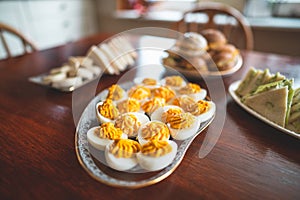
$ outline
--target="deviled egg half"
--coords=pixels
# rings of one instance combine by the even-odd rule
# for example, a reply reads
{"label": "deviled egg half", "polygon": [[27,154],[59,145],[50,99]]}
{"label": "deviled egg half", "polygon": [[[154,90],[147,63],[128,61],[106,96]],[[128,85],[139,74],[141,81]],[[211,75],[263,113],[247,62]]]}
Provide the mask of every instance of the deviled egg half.
{"label": "deviled egg half", "polygon": [[186,82],[181,76],[177,76],[173,75],[175,76],[168,76],[161,80],[161,84],[165,86],[167,86],[176,91],[177,90],[181,88],[182,87],[186,86]]}
{"label": "deviled egg half", "polygon": [[167,120],[166,122],[171,132],[171,136],[176,140],[183,140],[187,139],[192,136],[196,134],[199,128],[201,123],[200,119],[196,117],[190,113],[186,112],[183,113],[167,115]]}
{"label": "deviled egg half", "polygon": [[176,96],[176,92],[171,88],[167,86],[162,86],[158,87],[152,90],[153,97],[155,97],[164,98],[166,102],[167,102]]}
{"label": "deviled egg half", "polygon": [[143,111],[150,116],[154,111],[161,107],[165,106],[166,104],[166,100],[163,98],[158,97],[154,97],[146,101],[142,104],[142,107],[141,105]]}
{"label": "deviled egg half", "polygon": [[129,138],[136,137],[138,133],[138,128],[139,130],[140,126],[148,122],[149,120],[149,119],[145,114],[134,112],[127,112],[129,113],[125,113],[117,117],[115,121],[115,126],[116,128],[120,128],[123,132],[123,133],[127,134]]}
{"label": "deviled egg half", "polygon": [[150,98],[151,96],[151,90],[149,88],[142,85],[137,85],[133,87],[128,91],[128,97],[136,99],[140,101],[144,101]]}
{"label": "deviled egg half", "polygon": [[105,101],[100,102],[96,104],[96,112],[97,118],[100,124],[102,123],[109,122],[114,122],[116,118],[120,115],[120,113],[116,106],[116,103],[114,102],[110,99],[106,99]]}
{"label": "deviled egg half", "polygon": [[140,102],[137,100],[133,98],[129,98],[118,102],[117,105],[117,109],[118,109],[120,113],[135,112],[142,112]]}
{"label": "deviled egg half", "polygon": [[87,135],[87,139],[90,144],[95,148],[99,150],[105,150],[105,146],[110,142],[116,139],[127,139],[127,135],[123,133],[121,129],[114,127],[114,124],[110,122],[105,123],[101,124],[101,126],[94,127],[88,130]]}
{"label": "deviled egg half", "polygon": [[201,122],[207,121],[209,119],[214,115],[216,110],[216,106],[214,102],[210,101],[202,100],[197,101],[197,102],[191,97],[187,95],[183,95],[173,99],[170,103],[173,105],[179,106],[180,107],[186,112],[188,112],[199,118]]}
{"label": "deviled egg half", "polygon": [[164,123],[163,122],[154,120],[155,121],[150,121],[144,124],[139,128],[138,133],[137,139],[140,144],[143,145],[149,141],[152,140],[156,140],[165,141],[169,139],[170,137],[170,131],[168,126]]}
{"label": "deviled egg half", "polygon": [[174,159],[176,155],[177,151],[177,145],[174,141],[168,140],[150,140],[150,141],[143,145],[142,144],[141,150],[137,155],[138,162],[141,167],[146,170],[151,171],[155,171],[160,170],[168,166]]}
{"label": "deviled egg half", "polygon": [[153,78],[145,78],[139,77],[134,79],[134,83],[137,85],[141,85],[146,87],[150,89],[150,90],[155,88],[159,86],[160,86],[160,85],[159,81]]}
{"label": "deviled egg half", "polygon": [[201,123],[202,122],[209,120],[212,117],[214,116],[216,110],[216,106],[214,102],[210,101],[202,100],[200,100],[194,104],[191,105],[190,108],[189,112],[195,116],[200,119]]}
{"label": "deviled egg half", "polygon": [[170,117],[172,115],[176,115],[180,113],[184,112],[184,110],[178,106],[172,105],[167,105],[162,107],[161,107],[156,110],[152,113],[150,117],[152,121],[155,120],[160,121],[166,123],[167,119],[167,117]]}
{"label": "deviled egg half", "polygon": [[182,87],[178,90],[178,95],[187,95],[191,97],[196,101],[200,100],[205,99],[206,95],[207,95],[207,91],[204,89],[200,87],[200,85],[193,83],[188,83],[186,86]]}
{"label": "deviled egg half", "polygon": [[110,100],[115,101],[117,102],[123,100],[127,98],[127,94],[123,88],[117,84],[114,84],[108,88],[108,93],[106,99],[112,99]]}
{"label": "deviled egg half", "polygon": [[116,170],[121,171],[125,171],[130,169],[136,166],[138,163],[136,155],[141,149],[141,145],[137,142],[133,140],[129,139],[117,139],[113,141],[111,141],[107,146],[106,144],[105,153],[105,158],[108,165],[110,167]]}

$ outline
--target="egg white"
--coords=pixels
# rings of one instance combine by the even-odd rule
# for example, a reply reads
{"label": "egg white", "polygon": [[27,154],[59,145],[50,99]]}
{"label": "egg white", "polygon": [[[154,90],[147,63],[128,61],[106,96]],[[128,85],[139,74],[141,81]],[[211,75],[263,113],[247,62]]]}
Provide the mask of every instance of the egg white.
{"label": "egg white", "polygon": [[120,157],[120,158],[115,157],[112,153],[109,152],[110,145],[112,145],[113,141],[112,141],[106,145],[105,150],[105,158],[108,165],[110,167],[116,170],[121,171],[125,171],[130,169],[134,167],[138,164],[138,161],[136,156],[134,156],[130,158],[124,158]]}
{"label": "egg white", "polygon": [[201,123],[200,118],[196,117],[194,122],[190,127],[181,129],[175,129],[170,127],[170,124],[168,124],[171,134],[172,137],[176,140],[183,140],[187,139],[196,134],[199,128]]}
{"label": "egg white", "polygon": [[[140,144],[143,145],[147,143],[149,141],[147,140],[144,138],[143,139],[142,132],[143,127],[144,127],[149,124],[153,122],[157,122],[164,123],[162,122],[157,120],[154,120],[150,121],[142,125],[141,126],[138,131],[137,139]],[[170,138],[170,134],[169,137],[165,140],[168,140]]]}
{"label": "egg white", "polygon": [[[87,135],[87,139],[90,144],[95,148],[99,150],[105,150],[106,145],[112,141],[114,141],[106,138],[102,138],[98,136],[95,134],[95,130],[100,128],[100,126],[96,126],[98,127],[94,127],[88,130]],[[122,134],[121,138],[123,139],[127,139],[127,135],[126,134]]]}
{"label": "egg white", "polygon": [[152,122],[154,120],[162,121],[162,115],[163,113],[171,108],[178,108],[183,111],[183,109],[178,106],[172,105],[166,105],[168,106],[164,106],[157,109],[152,113],[150,117]]}
{"label": "egg white", "polygon": [[160,170],[168,166],[174,159],[176,155],[177,151],[177,144],[173,141],[169,140],[168,142],[172,147],[172,151],[167,154],[164,155],[159,157],[154,157],[146,155],[145,156],[142,152],[138,152],[137,155],[137,159],[140,166],[144,169],[150,171],[155,171]]}
{"label": "egg white", "polygon": [[204,122],[210,119],[214,115],[216,110],[216,106],[214,102],[210,101],[208,101],[209,107],[208,111],[197,116],[195,117],[200,118],[198,119],[202,122]]}

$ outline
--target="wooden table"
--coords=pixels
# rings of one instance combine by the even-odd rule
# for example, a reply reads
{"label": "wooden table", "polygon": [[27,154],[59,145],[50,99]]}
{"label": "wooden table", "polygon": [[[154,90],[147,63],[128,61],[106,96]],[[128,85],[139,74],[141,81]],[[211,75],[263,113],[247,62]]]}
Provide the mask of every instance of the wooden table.
{"label": "wooden table", "polygon": [[[225,102],[226,116],[221,134],[211,151],[203,158],[198,157],[200,148],[207,143],[206,138],[213,130],[208,128],[196,138],[188,150],[181,164],[168,178],[156,184],[135,190],[110,187],[95,180],[89,176],[79,163],[75,151],[75,128],[72,112],[72,93],[64,93],[31,83],[27,79],[32,76],[44,73],[66,61],[69,56],[84,55],[89,47],[104,40],[109,35],[97,35],[80,41],[63,46],[0,62],[0,170],[1,174],[0,183],[0,199],[148,199],[300,199],[300,141],[269,126],[249,114],[238,106],[227,93],[229,84],[241,78],[252,65],[258,68],[269,68],[273,71],[280,71],[289,76],[297,76],[296,83],[299,83],[300,58],[291,57],[255,52],[242,52],[244,63],[242,68],[233,75],[224,78],[224,84],[226,91],[226,96],[221,97]],[[98,92],[118,80],[119,76],[104,76],[98,87]],[[89,88],[88,84],[81,89]]]}

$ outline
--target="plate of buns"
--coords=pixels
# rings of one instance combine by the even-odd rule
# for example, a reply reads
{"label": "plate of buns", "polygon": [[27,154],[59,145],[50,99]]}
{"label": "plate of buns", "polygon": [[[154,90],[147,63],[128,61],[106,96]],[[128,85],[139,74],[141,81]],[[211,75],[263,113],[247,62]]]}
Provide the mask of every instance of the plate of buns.
{"label": "plate of buns", "polygon": [[248,112],[269,125],[285,133],[300,139],[300,88],[294,88],[294,80],[286,78],[286,77],[278,72],[274,74],[270,73],[269,69],[262,70],[251,68],[242,80],[237,81],[231,84],[229,88],[229,92],[235,102]]}
{"label": "plate of buns", "polygon": [[166,50],[166,56],[162,59],[162,63],[166,66],[170,67],[178,71],[183,74],[187,77],[192,78],[199,78],[199,75],[204,76],[223,76],[232,74],[238,70],[242,65],[243,61],[239,51],[233,44],[229,44],[224,34],[218,30],[214,29],[206,29],[201,32],[202,33],[188,32],[185,33],[177,39],[175,43],[170,49]]}

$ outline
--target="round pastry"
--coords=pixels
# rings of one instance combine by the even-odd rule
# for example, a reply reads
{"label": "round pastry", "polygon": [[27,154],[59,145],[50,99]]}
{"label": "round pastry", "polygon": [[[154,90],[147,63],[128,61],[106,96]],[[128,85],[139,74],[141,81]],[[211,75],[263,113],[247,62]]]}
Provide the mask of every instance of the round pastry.
{"label": "round pastry", "polygon": [[191,57],[203,54],[205,52],[206,52],[208,45],[207,40],[200,34],[193,32],[188,32],[184,34],[176,41],[175,45],[170,49],[179,55]]}
{"label": "round pastry", "polygon": [[227,43],[227,40],[225,36],[221,31],[214,29],[206,29],[201,32],[201,33],[207,41],[208,43],[209,49],[215,49]]}
{"label": "round pastry", "polygon": [[222,71],[227,70],[231,68],[235,65],[238,54],[239,56],[239,51],[234,46],[230,44],[226,44],[226,45],[221,46],[214,50],[210,52],[212,60],[214,61],[215,65],[211,65],[209,66],[209,70],[215,71],[217,70]]}

